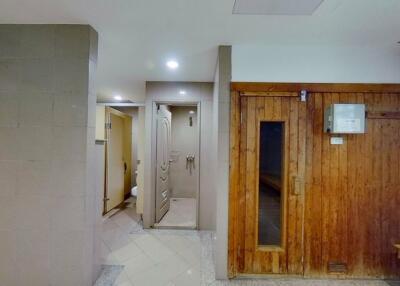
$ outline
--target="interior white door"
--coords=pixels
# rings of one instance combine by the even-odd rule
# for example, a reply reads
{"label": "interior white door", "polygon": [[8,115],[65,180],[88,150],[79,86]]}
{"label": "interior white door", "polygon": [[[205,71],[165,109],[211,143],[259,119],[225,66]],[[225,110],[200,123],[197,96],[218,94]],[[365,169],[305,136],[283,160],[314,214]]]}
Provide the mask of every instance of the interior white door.
{"label": "interior white door", "polygon": [[115,114],[110,113],[110,119],[111,127],[109,130],[109,136],[107,144],[109,149],[107,150],[108,156],[108,179],[107,177],[108,183],[107,194],[106,213],[120,204],[124,201],[124,175],[125,171],[124,164],[124,118]]}
{"label": "interior white door", "polygon": [[169,182],[169,176],[171,141],[171,113],[165,105],[160,105],[157,112],[157,128],[156,163],[157,167],[156,176],[156,222],[159,222],[169,209],[170,205]]}

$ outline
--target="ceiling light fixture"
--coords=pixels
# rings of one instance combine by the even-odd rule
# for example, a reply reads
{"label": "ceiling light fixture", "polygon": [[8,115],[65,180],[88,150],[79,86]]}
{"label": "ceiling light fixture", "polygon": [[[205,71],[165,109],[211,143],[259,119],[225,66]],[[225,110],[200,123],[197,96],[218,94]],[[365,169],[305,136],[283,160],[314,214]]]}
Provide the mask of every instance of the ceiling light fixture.
{"label": "ceiling light fixture", "polygon": [[115,100],[120,101],[122,100],[122,97],[119,95],[115,95],[114,98]]}
{"label": "ceiling light fixture", "polygon": [[179,67],[179,63],[175,60],[170,60],[166,62],[166,65],[169,69],[174,70],[178,68]]}
{"label": "ceiling light fixture", "polygon": [[179,93],[181,95],[186,95],[186,91],[184,90],[180,90]]}

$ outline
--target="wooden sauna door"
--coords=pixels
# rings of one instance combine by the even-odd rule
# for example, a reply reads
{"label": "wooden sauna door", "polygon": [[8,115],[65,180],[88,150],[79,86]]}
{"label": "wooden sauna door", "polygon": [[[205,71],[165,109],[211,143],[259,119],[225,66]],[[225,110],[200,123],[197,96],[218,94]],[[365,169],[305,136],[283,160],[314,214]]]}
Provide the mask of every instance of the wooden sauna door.
{"label": "wooden sauna door", "polygon": [[[236,238],[237,256],[237,274],[266,274],[303,275],[304,192],[306,137],[306,103],[301,101],[297,94],[286,93],[281,95],[277,94],[273,96],[241,96],[238,100],[240,104],[240,117],[238,121],[240,125],[239,162],[239,189],[237,193],[237,233]],[[273,157],[280,158],[279,170],[272,171],[268,170],[268,165],[276,164]]]}

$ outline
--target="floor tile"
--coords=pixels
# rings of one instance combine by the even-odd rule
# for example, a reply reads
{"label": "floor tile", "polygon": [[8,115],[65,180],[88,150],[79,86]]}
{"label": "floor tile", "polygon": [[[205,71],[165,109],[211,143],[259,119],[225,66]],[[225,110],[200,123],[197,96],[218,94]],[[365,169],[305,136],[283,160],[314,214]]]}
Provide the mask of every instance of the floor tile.
{"label": "floor tile", "polygon": [[124,270],[127,275],[130,279],[134,278],[136,275],[156,265],[157,264],[146,255],[142,253],[142,254],[139,255],[131,259],[124,262],[125,269]]}
{"label": "floor tile", "polygon": [[240,279],[221,281],[216,281],[213,257],[213,241],[214,233],[206,231],[159,229],[144,230],[137,215],[132,201],[128,201],[122,209],[115,212],[111,216],[104,219],[102,231],[102,258],[105,264],[125,266],[123,270],[113,286],[195,286],[199,285],[204,286],[321,286],[389,286],[384,281],[376,280],[322,280],[300,279]]}
{"label": "floor tile", "polygon": [[175,286],[188,286],[186,285],[195,286],[200,286],[201,284],[201,277],[200,270],[197,268],[190,268],[185,271],[172,280],[172,284]]}
{"label": "floor tile", "polygon": [[189,227],[196,228],[196,199],[186,198],[170,198],[170,208],[169,210],[162,219],[157,225],[159,227]]}
{"label": "floor tile", "polygon": [[122,264],[126,261],[142,253],[142,251],[136,244],[136,243],[131,241],[130,243],[112,252],[112,253],[117,260]]}

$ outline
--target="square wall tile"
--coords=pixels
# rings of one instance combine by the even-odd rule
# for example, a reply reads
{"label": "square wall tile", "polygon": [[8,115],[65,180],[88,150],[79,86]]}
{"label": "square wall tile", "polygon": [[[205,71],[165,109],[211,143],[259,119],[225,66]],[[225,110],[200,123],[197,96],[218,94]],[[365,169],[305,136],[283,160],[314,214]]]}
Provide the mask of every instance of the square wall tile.
{"label": "square wall tile", "polygon": [[0,59],[18,58],[20,55],[21,27],[20,25],[1,25],[0,30]]}
{"label": "square wall tile", "polygon": [[2,199],[6,200],[7,197],[10,197],[15,195],[17,187],[17,169],[18,161],[0,161],[0,184],[1,188],[0,195],[0,199]]}
{"label": "square wall tile", "polygon": [[56,82],[56,88],[57,92],[73,92],[77,93],[88,92],[88,86],[89,64],[89,59],[57,59],[55,64]]}
{"label": "square wall tile", "polygon": [[97,68],[97,62],[92,60],[90,60],[89,63],[89,78],[88,76],[89,84],[89,93],[94,94],[96,94],[96,90],[97,84],[96,80],[97,78],[97,72],[96,74]]}
{"label": "square wall tile", "polygon": [[52,265],[51,270],[50,274],[49,272],[50,278],[50,285],[63,286],[71,286],[71,285],[75,286],[76,285],[89,286],[93,285],[87,283],[85,277],[85,268],[74,267],[62,268]]}
{"label": "square wall tile", "polygon": [[97,62],[98,54],[98,33],[93,28],[89,27],[90,39],[90,60],[96,62]]}
{"label": "square wall tile", "polygon": [[21,57],[26,58],[50,58],[54,57],[55,53],[55,25],[22,25],[20,29],[21,31],[21,38],[20,43]]}
{"label": "square wall tile", "polygon": [[20,62],[17,60],[12,60],[6,59],[8,60],[0,60],[0,92],[11,92],[15,93],[17,91],[17,87],[19,84],[19,80]]}
{"label": "square wall tile", "polygon": [[0,93],[0,126],[3,127],[18,127],[18,95],[10,93]]}
{"label": "square wall tile", "polygon": [[84,249],[85,245],[84,236],[85,231],[64,231],[52,231],[50,234],[50,260],[52,267],[61,269],[68,268],[80,268],[84,267],[83,261],[84,259]]}
{"label": "square wall tile", "polygon": [[81,197],[85,195],[86,189],[86,163],[83,162],[65,161],[58,160],[51,163],[51,190],[50,195],[57,197]]}
{"label": "square wall tile", "polygon": [[14,230],[16,226],[16,200],[15,196],[10,196],[12,197],[4,197],[0,199],[0,230]]}
{"label": "square wall tile", "polygon": [[51,229],[54,231],[81,231],[85,230],[86,226],[85,209],[85,197],[64,197],[62,198],[51,198]]}
{"label": "square wall tile", "polygon": [[18,165],[18,170],[17,189],[17,195],[21,196],[38,195],[47,195],[51,194],[51,178],[52,170],[51,161],[20,161]]}
{"label": "square wall tile", "polygon": [[17,142],[18,138],[18,134],[19,128],[11,127],[0,127],[0,160],[17,160],[19,156],[18,153],[18,146]]}
{"label": "square wall tile", "polygon": [[21,61],[20,72],[20,80],[18,86],[18,91],[22,93],[26,92],[31,93],[49,92],[53,92],[55,87],[54,82],[55,74],[54,59],[26,59]]}
{"label": "square wall tile", "polygon": [[44,231],[36,230],[32,230],[30,231],[18,231],[17,234],[17,259],[16,257],[17,266],[15,270],[18,274],[17,279],[17,285],[23,285],[38,286],[49,285],[50,263],[49,233]]}
{"label": "square wall tile", "polygon": [[0,285],[7,285],[16,286],[16,279],[17,275],[16,268],[16,253],[17,249],[16,236],[16,231],[0,231],[1,242],[0,245]]}
{"label": "square wall tile", "polygon": [[82,58],[89,59],[89,48],[90,42],[89,27],[86,25],[56,25],[56,36],[55,40],[56,46],[56,58]]}
{"label": "square wall tile", "polygon": [[32,93],[26,92],[21,94],[19,98],[19,122],[21,125],[30,126],[34,125],[41,126],[52,126],[53,110],[53,94],[49,93]]}
{"label": "square wall tile", "polygon": [[50,217],[52,217],[50,206],[50,200],[47,196],[27,195],[16,196],[15,208],[14,212],[16,215],[15,228],[21,230],[34,230],[41,231],[45,232],[49,230],[50,226]]}
{"label": "square wall tile", "polygon": [[54,134],[53,139],[53,160],[75,161],[80,162],[86,162],[86,141],[87,131],[85,127],[59,127],[55,126],[53,130]]}
{"label": "square wall tile", "polygon": [[78,94],[66,93],[56,95],[54,103],[54,115],[53,124],[56,126],[87,126],[88,102],[88,98],[87,93]]}
{"label": "square wall tile", "polygon": [[18,134],[17,138],[19,155],[19,159],[24,160],[43,160],[47,161],[51,160],[52,152],[51,154],[52,139],[53,135],[51,127],[33,126],[21,126],[18,130]]}
{"label": "square wall tile", "polygon": [[97,99],[96,95],[89,95],[88,99],[87,114],[87,126],[90,127],[95,128],[96,126],[96,103]]}

